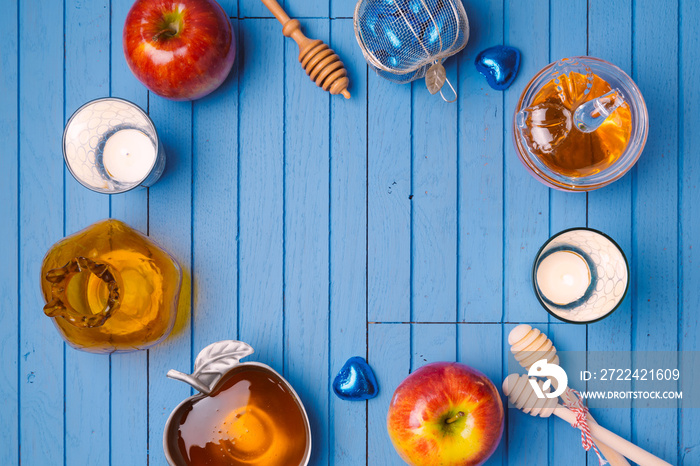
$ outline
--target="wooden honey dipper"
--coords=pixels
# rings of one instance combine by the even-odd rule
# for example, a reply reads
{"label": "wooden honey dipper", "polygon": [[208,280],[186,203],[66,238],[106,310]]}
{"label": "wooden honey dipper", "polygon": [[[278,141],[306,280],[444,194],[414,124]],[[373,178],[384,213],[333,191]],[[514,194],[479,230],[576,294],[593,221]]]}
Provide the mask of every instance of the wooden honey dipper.
{"label": "wooden honey dipper", "polygon": [[[576,424],[576,415],[571,411],[558,403],[558,398],[538,398],[526,375],[511,374],[504,381],[502,386],[503,392],[515,407],[530,415],[546,418],[553,414],[572,425]],[[671,466],[666,462],[597,424],[594,420],[589,420],[588,424],[592,436],[603,441],[607,445],[631,460],[642,466]],[[540,390],[544,384],[539,379]]]}
{"label": "wooden honey dipper", "polygon": [[[547,363],[559,365],[559,358],[556,352],[556,348],[543,332],[526,324],[522,324],[515,327],[509,334],[508,341],[511,346],[511,350],[516,360],[523,367],[528,370],[536,362],[540,360],[545,359]],[[596,445],[608,461],[611,466],[629,466],[629,462],[619,453],[598,439],[594,438]],[[574,399],[577,395],[571,392],[571,389],[567,387],[565,393],[570,399]],[[590,414],[587,416],[589,421],[596,422]],[[552,385],[556,387],[556,379],[552,378]]]}
{"label": "wooden honey dipper", "polygon": [[351,97],[347,89],[349,82],[346,69],[337,54],[320,40],[313,40],[306,37],[301,30],[299,21],[290,18],[276,0],[261,0],[262,2],[282,25],[284,36],[294,39],[300,50],[299,59],[308,76],[320,87],[334,95],[341,94],[347,99]]}

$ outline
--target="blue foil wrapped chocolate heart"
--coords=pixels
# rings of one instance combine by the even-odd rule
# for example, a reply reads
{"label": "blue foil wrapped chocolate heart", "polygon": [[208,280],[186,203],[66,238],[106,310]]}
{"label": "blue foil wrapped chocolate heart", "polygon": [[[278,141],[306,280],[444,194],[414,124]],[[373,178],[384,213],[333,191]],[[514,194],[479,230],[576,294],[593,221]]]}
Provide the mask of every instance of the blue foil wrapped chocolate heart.
{"label": "blue foil wrapped chocolate heart", "polygon": [[520,53],[517,49],[507,46],[494,46],[479,53],[476,58],[475,63],[477,71],[484,75],[490,87],[497,90],[504,90],[510,87],[517,76],[520,65]]}
{"label": "blue foil wrapped chocolate heart", "polygon": [[364,358],[360,357],[351,357],[343,366],[334,380],[333,385],[333,389],[337,396],[342,399],[351,401],[362,400],[367,400],[375,397],[378,393],[378,385],[374,373]]}

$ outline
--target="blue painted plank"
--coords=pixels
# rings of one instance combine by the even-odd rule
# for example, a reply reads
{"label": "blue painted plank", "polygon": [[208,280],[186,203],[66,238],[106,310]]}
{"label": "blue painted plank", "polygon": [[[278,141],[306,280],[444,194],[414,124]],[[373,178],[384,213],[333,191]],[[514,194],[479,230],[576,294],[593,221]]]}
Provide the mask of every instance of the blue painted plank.
{"label": "blue painted plank", "polygon": [[[700,93],[696,85],[700,76],[700,37],[697,33],[696,26],[700,20],[700,3],[685,0],[681,2],[680,20],[681,48],[679,102],[681,103],[679,128],[680,132],[679,175],[680,188],[679,221],[681,230],[679,250],[680,270],[681,316],[679,349],[684,352],[700,350],[700,328],[696,313],[700,306],[700,295],[697,291],[700,287],[700,245],[697,241],[700,237],[700,213],[697,208],[698,190],[700,186],[700,165],[697,155],[700,150],[700,136],[697,130],[700,120],[692,103],[700,101]],[[679,433],[679,452],[678,463],[685,466],[700,464],[700,414],[697,409],[685,409],[680,412]],[[683,367],[681,371],[688,388],[693,384],[689,381],[698,380],[697,368]]]}
{"label": "blue painted plank", "polygon": [[[227,80],[218,89],[208,96],[193,103],[192,171],[193,175],[192,199],[192,253],[193,339],[192,344],[195,353],[213,342],[228,339],[236,339],[238,316],[237,308],[238,254],[237,250],[238,194],[238,67],[234,66]],[[212,208],[217,204],[216,215],[212,215]]]}
{"label": "blue painted plank", "polygon": [[[65,401],[65,460],[67,464],[78,464],[84,462],[94,465],[108,465],[110,458],[110,361],[109,356],[90,354],[66,346],[65,353],[65,389],[67,395]],[[109,1],[102,0],[95,2],[65,5],[65,112],[66,118],[86,102],[109,94],[110,80],[110,43],[109,28],[110,18]],[[110,208],[108,196],[90,191],[78,183],[65,168],[65,232],[71,234],[109,216]]]}
{"label": "blue painted plank", "polygon": [[[330,0],[330,18],[336,18],[340,17],[345,18],[352,18],[354,13],[355,8],[358,2],[343,0]],[[354,37],[354,29],[352,29],[348,37]]]}
{"label": "blue painted plank", "polygon": [[[307,0],[303,2],[296,1],[278,0],[278,2],[285,10],[288,16],[292,18],[301,18],[302,25],[302,29],[307,36],[316,39],[317,37],[310,36],[308,31],[313,30],[313,26],[308,27],[312,29],[307,29],[305,25],[310,18],[326,18],[330,17],[330,2],[327,0]],[[240,18],[261,18],[274,17],[261,1],[254,1],[252,2],[240,2],[239,6]],[[281,35],[281,25],[279,29]],[[296,53],[298,56],[298,49]]]}
{"label": "blue painted plank", "polygon": [[[238,0],[216,0],[219,4],[224,10],[227,14],[229,16],[233,18],[237,16],[239,7]],[[236,24],[234,20],[234,28]]]}
{"label": "blue painted plank", "polygon": [[[426,89],[424,79],[413,82],[412,145],[412,297],[412,322],[453,322],[457,319],[456,304],[457,270],[457,148],[455,134],[457,130],[457,106],[443,101],[438,95],[433,96]],[[447,76],[455,80],[457,64],[455,60],[450,60],[446,62]]]}
{"label": "blue painted plank", "polygon": [[[507,422],[504,434],[507,463],[513,465],[548,464],[553,466],[559,462],[552,464],[549,460],[549,421],[523,413],[508,403],[504,395],[504,402],[507,407]],[[511,352],[508,343],[508,335],[517,324],[504,324],[503,329],[502,344],[504,355],[503,380],[511,373],[524,374],[525,370],[518,365]],[[567,428],[567,424],[560,420],[555,420],[554,428],[561,429]],[[546,325],[532,325],[546,331]],[[502,388],[502,379],[498,387]]]}
{"label": "blue painted plank", "polygon": [[[535,254],[548,237],[549,210],[548,189],[534,178],[520,163],[512,142],[505,144],[505,168],[504,173],[505,193],[504,206],[505,252],[504,256],[505,278],[504,290],[505,296],[505,314],[508,322],[543,321],[547,315],[536,300],[532,287],[530,271]],[[548,63],[549,4],[545,1],[523,2],[511,0],[506,4],[505,17],[505,43],[517,46],[523,52],[519,77],[505,93],[504,140],[510,142],[513,136],[512,115],[521,93],[529,80]]]}
{"label": "blue painted plank", "polygon": [[63,21],[46,21],[46,18],[63,18],[63,2],[59,1],[46,4],[36,1],[21,2],[19,13],[20,35],[19,43],[20,109],[19,136],[20,158],[19,278],[20,294],[19,350],[20,358],[19,379],[21,463],[25,465],[62,464],[64,457],[64,345],[51,320],[42,313],[43,302],[40,292],[39,271],[43,257],[51,245],[63,237],[63,162],[60,152],[64,110],[63,89]]}
{"label": "blue painted plank", "polygon": [[483,0],[465,5],[470,22],[470,39],[466,49],[459,55],[458,148],[458,259],[458,320],[470,322],[499,322],[503,318],[503,167],[504,145],[503,130],[504,120],[503,93],[490,88],[481,74],[477,72],[473,61],[481,50],[503,42],[503,2],[499,0]]}
{"label": "blue painted plank", "polygon": [[18,139],[19,109],[18,42],[19,38],[18,21],[18,7],[15,1],[9,5],[0,19],[0,27],[5,32],[0,37],[0,50],[4,51],[0,57],[0,87],[5,91],[0,94],[0,139],[3,143],[0,159],[1,166],[0,175],[0,218],[6,219],[0,226],[0,257],[4,258],[5,265],[0,270],[0,308],[6,310],[0,317],[0,397],[5,400],[0,411],[0,423],[5,427],[3,447],[0,451],[0,464],[17,465],[19,461],[19,382],[18,378],[19,352],[18,340],[19,318],[19,237],[18,222],[19,210],[19,186],[18,182],[19,152]]}
{"label": "blue painted plank", "polygon": [[[637,165],[633,199],[633,223],[635,267],[636,300],[632,302],[635,310],[633,326],[633,349],[637,351],[677,351],[678,333],[678,229],[677,225],[678,193],[678,13],[677,9],[654,1],[640,0],[634,4],[633,33],[634,77],[644,95],[650,116],[650,130],[645,150]],[[671,429],[659,430],[660,425],[677,426],[678,413],[670,410],[643,408],[644,403],[633,403],[634,442],[673,464],[677,464],[678,446],[677,432]],[[658,31],[668,31],[661,36]],[[671,318],[659,318],[663,315]]]}
{"label": "blue painted plank", "polygon": [[[149,191],[149,235],[155,240],[177,260],[182,268],[183,280],[180,296],[178,318],[172,335],[164,342],[149,350],[149,380],[148,439],[149,445],[160,445],[166,420],[172,409],[190,394],[190,387],[185,384],[168,379],[164,376],[170,368],[187,371],[192,369],[191,314],[191,245],[192,160],[192,104],[188,102],[171,102],[150,93],[150,114],[164,143],[167,158],[165,174]],[[165,465],[166,461],[161,448],[150,448],[149,455],[149,465]]]}
{"label": "blue painted plank", "polygon": [[368,402],[367,437],[367,466],[399,466],[405,464],[394,450],[386,428],[386,419],[390,402],[394,392],[400,383],[409,375],[411,368],[411,334],[410,325],[402,324],[371,324],[369,328],[368,341],[368,361],[373,368],[380,388],[379,395]]}
{"label": "blue painted plank", "polygon": [[[587,6],[588,0],[572,0],[564,2],[556,1],[551,2],[550,19],[550,63],[565,57],[580,56],[587,55]],[[583,193],[569,193],[550,189],[550,235],[571,227],[586,226],[587,195]],[[555,319],[550,316],[550,320]]]}
{"label": "blue painted plank", "polygon": [[[554,416],[549,419],[549,464],[554,465],[560,463],[564,458],[572,464],[585,464],[587,455],[585,450],[581,446],[581,431],[573,428]],[[562,353],[560,357],[562,367],[567,371],[571,387],[579,391],[585,389],[576,380],[574,372],[568,369],[566,352],[586,352],[586,342],[587,330],[585,325],[574,325],[554,323],[547,326],[543,326],[539,329],[544,331],[552,341],[558,353]],[[578,354],[571,354],[570,359],[579,361]]]}
{"label": "blue painted plank", "polygon": [[[589,17],[589,55],[607,60],[631,75],[632,71],[632,2],[628,0],[605,1],[595,0],[590,2]],[[614,238],[624,251],[629,261],[634,262],[632,243],[632,173],[628,174],[610,186],[588,193],[588,225],[604,232]],[[635,290],[633,282],[628,296],[615,313],[601,322],[589,325],[588,340],[588,350],[593,352],[628,351],[632,350],[632,314],[631,303]],[[632,414],[630,401],[621,400],[618,409],[599,410],[593,414],[600,424],[625,438],[631,439],[631,422]],[[607,382],[593,380],[588,383],[588,390],[604,389]],[[598,465],[598,458],[593,454],[588,454],[588,465],[593,466]],[[598,365],[594,361],[589,361],[589,367]]]}
{"label": "blue painted plank", "polygon": [[[148,390],[147,351],[126,353],[110,355],[111,369],[111,465],[126,464],[137,466],[146,466],[148,458],[148,429],[147,420]],[[111,95],[124,98],[133,102],[148,111],[148,91],[133,75],[127,66],[123,51],[122,38],[123,26],[128,11],[134,3],[130,0],[112,0],[111,5]],[[110,197],[111,217],[119,219],[145,234],[148,232],[148,190],[143,188]]]}
{"label": "blue painted plank", "polygon": [[[285,41],[285,98],[284,102],[285,128],[285,192],[284,233],[285,255],[284,273],[285,281],[284,297],[285,309],[285,373],[308,407],[315,447],[310,464],[327,464],[329,457],[329,422],[328,418],[329,356],[328,352],[329,246],[328,234],[329,222],[329,94],[317,87],[299,67],[293,52],[296,47],[293,42]],[[326,42],[329,36],[329,20],[307,20],[308,31]]]}
{"label": "blue painted plank", "polygon": [[[239,12],[239,18],[243,19],[244,18],[273,18],[273,16],[261,1],[241,1],[238,6]],[[277,22],[277,28],[276,32],[282,37],[282,27]]]}
{"label": "blue painted plank", "polygon": [[457,360],[457,329],[455,324],[411,324],[411,339],[412,343],[411,348],[412,353],[411,362],[411,372],[425,365],[435,362],[451,362]]}
{"label": "blue painted plank", "polygon": [[[290,17],[328,18],[330,14],[330,0],[305,0],[301,2],[297,0],[278,0]],[[317,36],[313,36],[312,32],[314,28],[312,21],[305,20],[302,24],[306,23],[310,23],[309,27],[304,31],[308,32],[308,37],[317,38],[326,41],[325,37]]]}
{"label": "blue painted plank", "polygon": [[[354,356],[366,356],[367,350],[366,228],[367,210],[367,66],[354,38],[352,20],[331,21],[331,45],[342,57],[352,80],[352,99],[331,98],[330,173],[330,336],[329,340],[330,378],[334,377],[348,358]],[[366,403],[339,400],[331,391],[329,409],[331,464],[354,466],[366,463]]]}
{"label": "blue painted plank", "polygon": [[368,253],[368,320],[379,322],[410,322],[411,252],[411,183],[411,86],[395,84],[381,78],[370,69],[368,80]]}
{"label": "blue painted plank", "polygon": [[277,21],[269,19],[240,21],[240,38],[245,51],[239,64],[241,74],[239,114],[240,134],[239,166],[240,170],[239,317],[240,338],[252,345],[256,352],[251,358],[264,362],[282,373],[284,368],[283,325],[283,281],[284,247],[283,243],[284,163],[284,115],[282,107],[284,100],[284,38],[279,34]]}
{"label": "blue painted plank", "polygon": [[[503,346],[503,325],[483,324],[470,324],[468,325],[457,325],[457,357],[458,361],[484,373],[498,389],[503,402],[506,416],[508,417],[507,400],[501,392],[501,386],[505,375],[503,366],[504,352],[509,350]],[[489,466],[499,466],[507,463],[506,455],[507,445],[505,430],[502,439],[497,449],[485,464]]]}

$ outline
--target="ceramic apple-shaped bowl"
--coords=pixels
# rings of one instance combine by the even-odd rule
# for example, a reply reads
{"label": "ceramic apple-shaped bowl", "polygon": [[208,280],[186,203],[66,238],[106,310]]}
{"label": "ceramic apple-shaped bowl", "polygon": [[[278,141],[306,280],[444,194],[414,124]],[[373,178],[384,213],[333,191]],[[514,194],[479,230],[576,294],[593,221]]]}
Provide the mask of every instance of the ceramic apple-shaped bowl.
{"label": "ceramic apple-shaped bowl", "polygon": [[181,402],[171,414],[165,426],[163,442],[166,459],[171,466],[223,465],[270,466],[307,466],[311,451],[311,435],[308,417],[300,398],[288,382],[269,366],[256,362],[239,363],[240,359],[253,353],[253,349],[244,342],[228,340],[212,344],[203,349],[196,359],[193,374],[186,374],[173,370],[168,372],[168,377],[188,383],[200,393]]}

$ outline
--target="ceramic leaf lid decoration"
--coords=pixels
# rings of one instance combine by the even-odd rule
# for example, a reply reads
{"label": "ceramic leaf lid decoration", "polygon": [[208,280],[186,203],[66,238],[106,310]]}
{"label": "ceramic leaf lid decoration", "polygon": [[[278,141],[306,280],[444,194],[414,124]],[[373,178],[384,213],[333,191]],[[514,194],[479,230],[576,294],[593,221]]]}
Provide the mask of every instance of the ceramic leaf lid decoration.
{"label": "ceramic leaf lid decoration", "polygon": [[240,362],[241,359],[253,353],[252,347],[242,341],[226,340],[211,344],[202,350],[196,359],[193,374],[187,374],[174,370],[168,372],[168,377],[188,383],[200,393],[185,400],[172,412],[165,426],[163,442],[166,458],[171,466],[227,466],[231,465],[264,466],[306,466],[311,454],[311,434],[309,420],[300,398],[288,382],[269,366],[256,362]]}
{"label": "ceramic leaf lid decoration", "polygon": [[176,370],[171,370],[166,374],[170,378],[182,381],[187,383],[200,392],[209,395],[214,389],[216,385],[226,373],[230,369],[238,365],[239,360],[253,353],[254,349],[244,342],[229,340],[215,343],[206,347],[200,352],[195,361],[194,370],[193,374],[186,374]]}

